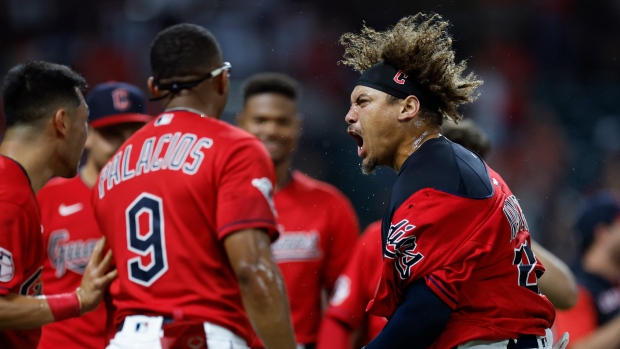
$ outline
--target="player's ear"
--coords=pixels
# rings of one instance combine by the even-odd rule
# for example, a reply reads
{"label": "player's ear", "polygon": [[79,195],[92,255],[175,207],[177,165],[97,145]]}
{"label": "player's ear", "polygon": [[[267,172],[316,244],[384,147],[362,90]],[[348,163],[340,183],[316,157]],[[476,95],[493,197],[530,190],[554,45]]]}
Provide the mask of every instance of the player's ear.
{"label": "player's ear", "polygon": [[161,93],[158,86],[155,82],[153,76],[149,77],[147,81],[147,85],[148,89],[151,94],[153,98],[159,98],[161,94]]}
{"label": "player's ear", "polygon": [[222,95],[227,93],[229,86],[229,78],[228,71],[224,71],[216,77],[216,87],[218,94]]}
{"label": "player's ear", "polygon": [[67,133],[70,123],[69,115],[65,109],[61,108],[56,111],[52,119],[52,125],[55,135],[59,138],[63,138],[63,139],[67,137]]}
{"label": "player's ear", "polygon": [[414,118],[418,113],[420,109],[420,103],[418,98],[414,95],[409,95],[407,98],[400,102],[400,112],[398,118],[399,121],[408,121]]}

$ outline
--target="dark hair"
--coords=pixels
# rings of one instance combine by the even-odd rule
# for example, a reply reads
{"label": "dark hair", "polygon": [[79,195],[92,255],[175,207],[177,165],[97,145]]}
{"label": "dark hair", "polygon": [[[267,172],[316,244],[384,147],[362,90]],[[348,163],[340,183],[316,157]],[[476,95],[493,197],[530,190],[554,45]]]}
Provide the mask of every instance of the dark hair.
{"label": "dark hair", "polygon": [[461,104],[472,102],[479,96],[473,92],[483,82],[472,73],[463,76],[466,66],[465,62],[456,63],[454,50],[452,48],[452,39],[447,30],[450,24],[437,14],[430,15],[419,13],[413,16],[404,17],[394,26],[382,32],[377,31],[364,25],[360,33],[346,33],[341,36],[340,43],[344,46],[345,50],[342,63],[361,73],[376,64],[382,61],[403,71],[414,78],[421,88],[425,89],[439,104],[438,110],[432,110],[423,105],[421,115],[435,125],[441,125],[444,117],[458,122],[462,117],[456,108]]}
{"label": "dark hair", "polygon": [[245,104],[249,98],[255,95],[265,93],[273,93],[280,94],[296,102],[300,94],[300,85],[296,80],[289,76],[281,73],[268,72],[266,73],[261,73],[251,76],[244,85],[243,90],[243,99]]}
{"label": "dark hair", "polygon": [[447,122],[442,125],[442,134],[451,141],[461,145],[468,149],[477,153],[481,158],[485,159],[490,150],[490,143],[485,133],[470,119],[460,121],[457,125],[453,122]]}
{"label": "dark hair", "polygon": [[175,78],[183,78],[189,76],[207,74],[211,68],[214,68],[221,63],[222,57],[221,49],[217,40],[209,30],[197,25],[184,23],[172,26],[162,31],[156,36],[151,45],[150,54],[150,60],[153,77],[156,83],[165,80]]}
{"label": "dark hair", "polygon": [[32,124],[45,118],[52,109],[71,105],[76,107],[80,105],[81,101],[75,89],[82,91],[87,87],[86,81],[83,77],[66,66],[42,61],[35,61],[15,66],[8,72],[3,85],[4,115],[6,128],[21,124]]}

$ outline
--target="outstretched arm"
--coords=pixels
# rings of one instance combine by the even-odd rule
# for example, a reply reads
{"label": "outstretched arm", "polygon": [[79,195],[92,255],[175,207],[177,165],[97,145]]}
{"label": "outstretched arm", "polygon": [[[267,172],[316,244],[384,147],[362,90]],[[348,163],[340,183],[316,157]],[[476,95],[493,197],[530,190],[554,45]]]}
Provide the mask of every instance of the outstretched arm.
{"label": "outstretched arm", "polygon": [[271,242],[267,232],[261,229],[247,229],[232,233],[225,238],[224,245],[230,261],[239,283],[244,306],[251,323],[259,337],[267,349],[294,349],[296,346],[287,297],[283,281],[278,268],[271,254],[270,246]]}
{"label": "outstretched arm", "polygon": [[103,295],[108,286],[117,274],[116,270],[107,273],[112,257],[110,250],[104,258],[103,253],[105,238],[99,241],[94,250],[85,271],[80,288],[73,292],[57,295],[33,297],[10,293],[5,296],[0,296],[0,330],[11,330],[37,328],[49,323],[75,317],[92,310],[101,302]]}
{"label": "outstretched arm", "polygon": [[578,298],[578,288],[574,277],[568,266],[557,257],[532,240],[532,248],[536,256],[546,268],[546,271],[538,282],[541,291],[552,303],[558,309],[564,310],[572,308],[576,303]]}

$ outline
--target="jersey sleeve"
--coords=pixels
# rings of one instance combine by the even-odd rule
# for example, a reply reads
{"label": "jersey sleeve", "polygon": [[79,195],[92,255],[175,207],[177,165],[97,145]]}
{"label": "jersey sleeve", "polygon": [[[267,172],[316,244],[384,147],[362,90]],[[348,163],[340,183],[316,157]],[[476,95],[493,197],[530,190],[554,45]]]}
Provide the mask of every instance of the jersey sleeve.
{"label": "jersey sleeve", "polygon": [[216,223],[218,236],[221,240],[229,234],[243,229],[262,228],[267,230],[273,241],[279,236],[275,219],[276,213],[273,201],[274,173],[273,165],[265,149],[259,142],[252,139],[235,145],[218,165],[221,169],[218,184]]}
{"label": "jersey sleeve", "polygon": [[27,231],[30,231],[29,222],[25,210],[16,204],[0,201],[0,295],[5,296],[10,293],[18,293],[19,286],[23,283],[25,270],[23,263],[22,252],[28,250],[21,238]]}
{"label": "jersey sleeve", "polygon": [[359,233],[358,222],[356,214],[351,204],[345,197],[341,197],[333,206],[328,208],[328,211],[334,212],[330,226],[331,231],[328,235],[331,239],[327,253],[324,276],[324,288],[330,292],[333,290],[336,280],[347,264],[353,251],[353,247],[358,239]]}
{"label": "jersey sleeve", "polygon": [[389,317],[401,301],[403,289],[414,281],[424,277],[427,286],[453,310],[456,306],[460,287],[464,281],[468,280],[480,257],[492,248],[483,237],[484,233],[474,227],[478,219],[471,219],[481,213],[476,211],[482,207],[462,201],[469,200],[430,189],[424,189],[413,195],[398,208],[393,217],[383,250],[384,259],[382,275],[375,299],[369,304],[369,308],[374,315]]}

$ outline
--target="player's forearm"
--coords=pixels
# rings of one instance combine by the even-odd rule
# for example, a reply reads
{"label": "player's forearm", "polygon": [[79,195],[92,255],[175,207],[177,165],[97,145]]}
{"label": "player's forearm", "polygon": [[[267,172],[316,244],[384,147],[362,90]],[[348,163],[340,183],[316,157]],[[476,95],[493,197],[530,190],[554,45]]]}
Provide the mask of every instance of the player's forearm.
{"label": "player's forearm", "polygon": [[11,293],[6,296],[0,296],[0,330],[12,330],[38,328],[55,320],[46,299],[24,296]]}
{"label": "player's forearm", "polygon": [[556,308],[564,310],[569,309],[576,304],[578,296],[578,287],[573,275],[566,264],[554,255],[536,243],[532,241],[532,248],[535,254],[547,270],[539,281],[540,290],[552,303]]}
{"label": "player's forearm", "polygon": [[265,261],[262,267],[250,270],[239,278],[241,293],[245,308],[249,318],[257,334],[267,349],[294,349],[296,345],[294,335],[286,292],[278,269],[275,263]]}
{"label": "player's forearm", "polygon": [[610,322],[599,328],[587,337],[575,342],[574,344],[570,343],[568,348],[573,349],[603,349],[620,348],[620,314]]}

